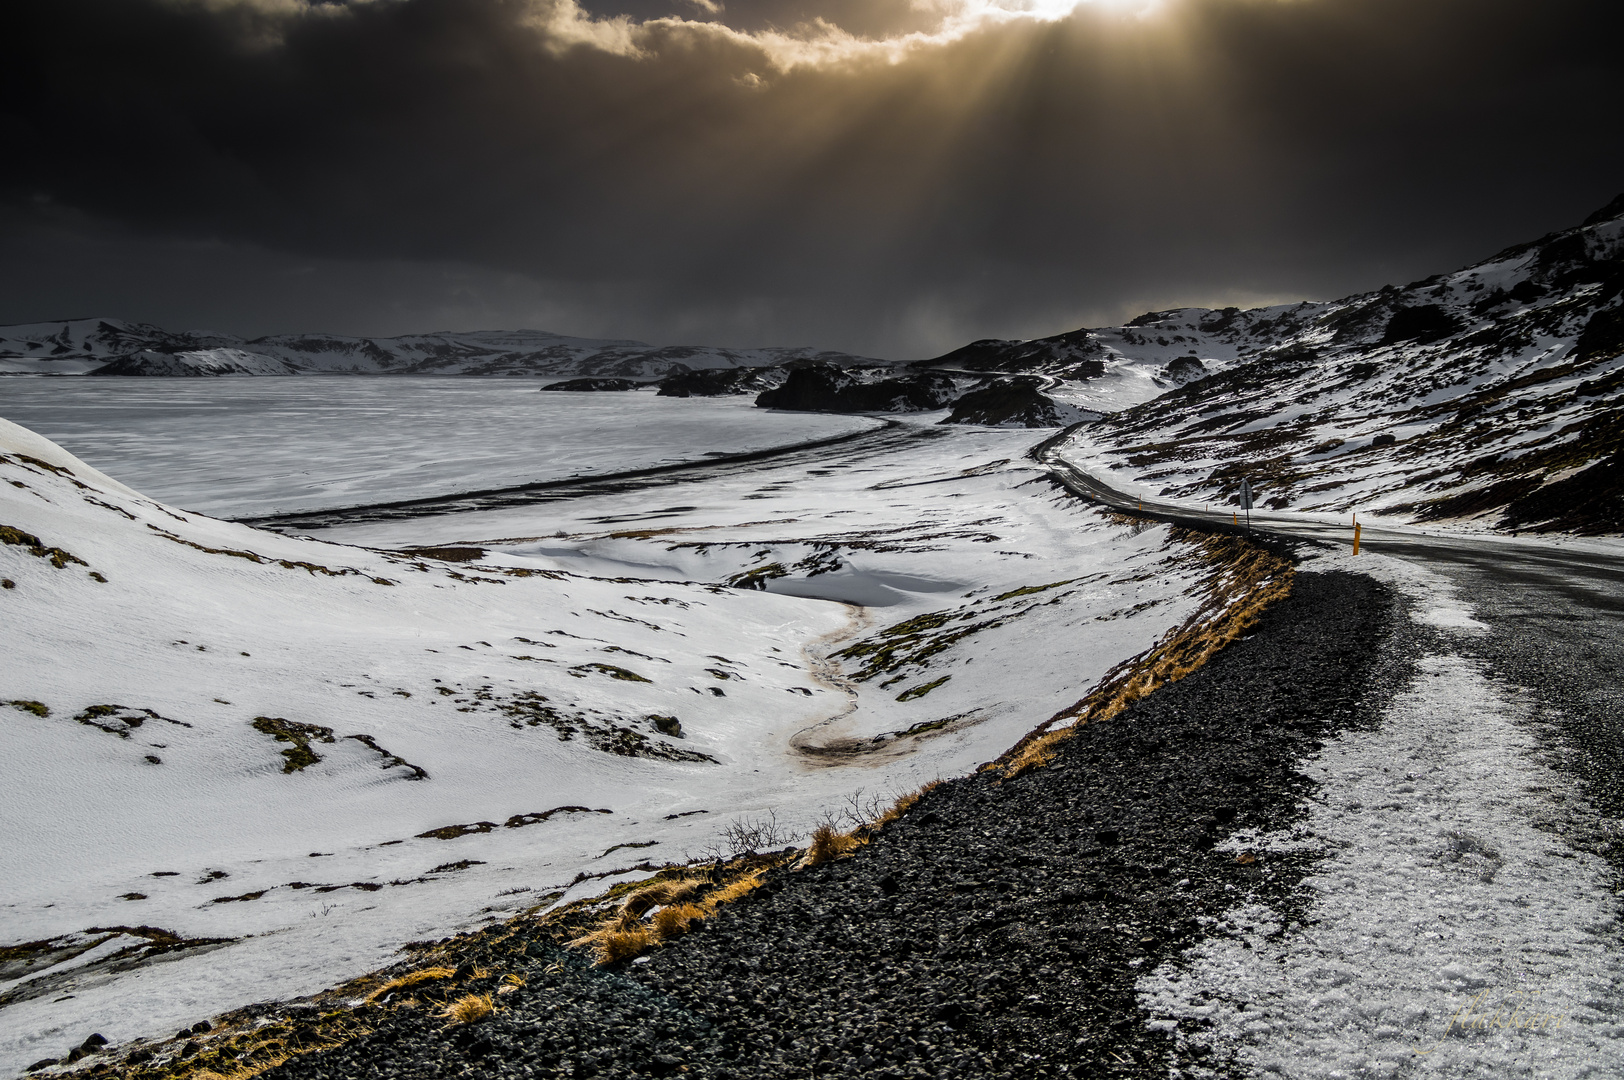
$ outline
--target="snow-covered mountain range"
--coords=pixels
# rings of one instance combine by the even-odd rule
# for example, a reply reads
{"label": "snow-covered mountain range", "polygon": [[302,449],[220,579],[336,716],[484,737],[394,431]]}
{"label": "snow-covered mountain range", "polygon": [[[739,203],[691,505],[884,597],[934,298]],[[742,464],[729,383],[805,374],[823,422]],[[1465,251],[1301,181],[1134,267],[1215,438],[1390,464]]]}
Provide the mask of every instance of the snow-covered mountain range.
{"label": "snow-covered mountain range", "polygon": [[602,376],[649,379],[692,370],[785,366],[798,363],[876,365],[885,361],[811,348],[732,349],[703,346],[652,346],[638,341],[588,339],[535,331],[446,332],[386,338],[325,335],[277,335],[246,340],[232,335],[193,331],[173,332],[153,325],[113,319],[79,319],[0,327],[0,374],[201,375],[278,375],[316,373],[462,375]]}

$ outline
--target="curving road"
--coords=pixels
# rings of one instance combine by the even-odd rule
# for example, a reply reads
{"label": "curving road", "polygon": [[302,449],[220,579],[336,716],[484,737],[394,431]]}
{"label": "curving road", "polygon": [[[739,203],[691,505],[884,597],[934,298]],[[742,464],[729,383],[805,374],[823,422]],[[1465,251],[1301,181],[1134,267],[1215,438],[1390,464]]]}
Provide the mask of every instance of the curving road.
{"label": "curving road", "polygon": [[[1492,632],[1473,639],[1463,650],[1484,662],[1492,674],[1534,695],[1549,747],[1579,778],[1599,818],[1624,819],[1624,554],[1554,545],[1549,541],[1434,533],[1411,527],[1363,526],[1361,548],[1416,563],[1450,578]],[[1049,468],[1058,482],[1083,498],[1168,521],[1209,529],[1232,529],[1232,510],[1209,511],[1154,499],[1139,500],[1073,464],[1063,454],[1075,426],[1034,447],[1032,457]],[[1288,514],[1252,514],[1253,532],[1351,548],[1353,528]],[[1584,846],[1595,848],[1624,873],[1624,843],[1592,837]]]}

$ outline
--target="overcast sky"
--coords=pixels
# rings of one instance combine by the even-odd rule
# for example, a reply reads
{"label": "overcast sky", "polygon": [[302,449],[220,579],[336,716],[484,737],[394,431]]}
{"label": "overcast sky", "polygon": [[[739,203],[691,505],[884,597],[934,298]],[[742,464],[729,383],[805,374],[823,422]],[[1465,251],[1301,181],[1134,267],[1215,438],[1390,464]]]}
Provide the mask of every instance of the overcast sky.
{"label": "overcast sky", "polygon": [[903,359],[933,355],[976,337],[1035,337],[1177,304],[1240,305],[1335,296],[1430,275],[1577,221],[1624,189],[1624,19],[1612,0],[583,0],[11,0],[0,11],[0,323],[95,315],[246,334],[289,331],[388,334],[444,329],[531,328],[670,343],[817,345]]}

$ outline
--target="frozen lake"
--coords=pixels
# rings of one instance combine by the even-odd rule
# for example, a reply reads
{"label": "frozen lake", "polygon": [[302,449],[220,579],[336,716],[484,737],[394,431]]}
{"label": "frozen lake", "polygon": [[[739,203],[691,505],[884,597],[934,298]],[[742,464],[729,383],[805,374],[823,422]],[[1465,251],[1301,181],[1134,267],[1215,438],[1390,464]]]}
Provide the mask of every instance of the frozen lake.
{"label": "frozen lake", "polygon": [[584,476],[701,459],[707,454],[748,452],[859,431],[877,421],[853,416],[774,412],[754,408],[752,397],[665,399],[649,391],[543,394],[532,380],[428,377],[315,376],[271,379],[123,379],[9,378],[0,380],[0,416],[52,439],[97,468],[154,498],[216,517],[244,517],[376,503]]}

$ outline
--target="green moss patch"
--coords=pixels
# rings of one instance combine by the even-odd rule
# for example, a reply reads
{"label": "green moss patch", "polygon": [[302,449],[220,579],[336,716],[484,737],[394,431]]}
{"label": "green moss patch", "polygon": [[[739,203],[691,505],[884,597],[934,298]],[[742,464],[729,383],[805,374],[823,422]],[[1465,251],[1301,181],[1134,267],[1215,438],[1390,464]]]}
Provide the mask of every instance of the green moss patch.
{"label": "green moss patch", "polygon": [[647,841],[643,842],[628,842],[615,845],[605,850],[598,858],[603,858],[617,850],[630,849],[638,849],[650,847],[659,845],[659,841]]}
{"label": "green moss patch", "polygon": [[651,680],[629,670],[613,665],[597,662],[590,662],[574,666],[570,669],[571,673],[582,673],[580,677],[584,677],[584,673],[595,672],[600,673],[621,681],[644,683],[651,683]]}
{"label": "green moss patch", "polygon": [[423,769],[388,751],[378,744],[372,736],[359,734],[345,736],[344,738],[357,741],[368,747],[383,758],[382,768],[387,769],[398,767],[408,770],[412,775],[409,779],[418,780],[429,780],[429,775]]}
{"label": "green moss patch", "polygon": [[148,528],[171,541],[205,553],[236,558],[262,565],[275,565],[285,569],[302,569],[313,575],[318,574],[331,577],[364,576],[379,584],[390,585],[395,584],[387,579],[371,577],[354,568],[342,567],[337,569],[302,560],[270,559],[248,550],[211,547],[188,540],[148,523]]}
{"label": "green moss patch", "polygon": [[132,708],[115,704],[91,705],[74,717],[76,722],[125,738],[133,731],[149,720],[158,720],[178,726],[191,728],[191,724],[165,717],[151,709],[143,708]]}
{"label": "green moss patch", "polygon": [[[570,741],[579,736],[593,749],[622,756],[630,756],[664,760],[714,763],[716,759],[707,754],[674,746],[664,741],[653,739],[616,717],[609,716],[592,709],[563,709],[550,704],[545,696],[533,691],[523,691],[504,701],[489,693],[475,694],[479,703],[487,702],[515,728],[548,726],[556,732],[560,741]],[[677,726],[677,738],[682,737],[675,717],[645,717],[662,734],[673,734],[660,726],[667,721]],[[477,706],[468,705],[460,711],[476,711]],[[582,665],[591,668],[606,668],[610,665]],[[638,676],[635,681],[648,682]],[[571,674],[585,675],[572,670]]]}
{"label": "green moss patch", "polygon": [[33,714],[41,718],[47,718],[50,714],[49,708],[41,702],[30,700],[17,699],[6,702],[10,706]]}
{"label": "green moss patch", "polygon": [[254,719],[251,724],[256,730],[272,736],[276,741],[291,744],[280,752],[284,758],[283,773],[293,773],[320,762],[323,758],[312,749],[312,742],[331,744],[336,741],[331,728],[291,721],[285,719],[261,716]]}
{"label": "green moss patch", "polygon": [[39,537],[8,525],[0,524],[0,544],[22,547],[32,556],[47,560],[57,569],[65,569],[70,563],[86,567],[90,564],[59,547],[46,546]]}
{"label": "green moss patch", "polygon": [[438,865],[427,873],[451,873],[463,870],[475,865],[484,865],[485,861],[465,859]]}
{"label": "green moss patch", "polygon": [[1068,579],[1048,584],[1024,587],[1012,590],[992,598],[992,603],[1000,602],[1019,597],[1041,593],[1073,583],[1076,579]]}
{"label": "green moss patch", "polygon": [[896,701],[905,702],[921,698],[928,694],[933,690],[950,681],[952,675],[946,675],[933,681],[906,690],[897,696]]}
{"label": "green moss patch", "polygon": [[781,563],[774,562],[763,565],[735,575],[727,579],[725,583],[728,587],[751,590],[765,590],[767,583],[771,580],[788,576],[789,572]]}
{"label": "green moss patch", "polygon": [[429,838],[443,840],[452,840],[464,836],[491,832],[500,827],[519,828],[546,821],[556,814],[592,813],[599,814],[612,814],[611,810],[602,808],[596,809],[583,806],[571,805],[556,807],[547,811],[513,815],[500,825],[487,821],[441,827],[417,834],[417,838]]}

